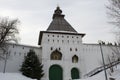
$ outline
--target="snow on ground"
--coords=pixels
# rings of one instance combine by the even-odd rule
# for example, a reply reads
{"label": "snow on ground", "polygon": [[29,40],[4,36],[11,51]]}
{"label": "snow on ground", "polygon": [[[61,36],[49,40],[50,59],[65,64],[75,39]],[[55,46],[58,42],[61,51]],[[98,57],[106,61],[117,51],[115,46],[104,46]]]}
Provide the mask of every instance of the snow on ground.
{"label": "snow on ground", "polygon": [[84,79],[76,79],[79,80],[105,80],[104,73],[102,72],[94,76]]}
{"label": "snow on ground", "polygon": [[113,72],[115,73],[112,73],[112,77],[116,78],[116,80],[120,80],[120,64],[118,67],[117,65],[117,69]]}
{"label": "snow on ground", "polygon": [[37,79],[32,79],[24,76],[20,73],[0,73],[0,80],[35,80]]}
{"label": "snow on ground", "polygon": [[[22,75],[21,73],[0,73],[0,80],[36,80],[36,79],[31,79]],[[105,75],[104,75],[104,71],[101,72],[102,72],[92,77],[90,77],[85,79],[75,79],[75,80],[105,80]],[[120,65],[117,66],[117,69],[114,70],[114,73],[111,74],[111,76],[108,74],[108,79],[109,77],[115,78],[115,80],[120,80]],[[109,80],[109,79],[108,80]]]}

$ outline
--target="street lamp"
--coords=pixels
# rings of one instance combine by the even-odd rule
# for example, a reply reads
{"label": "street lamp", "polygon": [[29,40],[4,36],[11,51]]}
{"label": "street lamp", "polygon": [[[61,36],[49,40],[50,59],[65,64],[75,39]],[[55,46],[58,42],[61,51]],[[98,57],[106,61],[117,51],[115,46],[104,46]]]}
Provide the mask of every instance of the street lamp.
{"label": "street lamp", "polygon": [[100,46],[100,49],[102,58],[104,70],[105,76],[105,80],[108,80],[107,75],[106,69],[105,68],[105,64],[103,52],[102,47],[102,41],[100,39],[98,42]]}

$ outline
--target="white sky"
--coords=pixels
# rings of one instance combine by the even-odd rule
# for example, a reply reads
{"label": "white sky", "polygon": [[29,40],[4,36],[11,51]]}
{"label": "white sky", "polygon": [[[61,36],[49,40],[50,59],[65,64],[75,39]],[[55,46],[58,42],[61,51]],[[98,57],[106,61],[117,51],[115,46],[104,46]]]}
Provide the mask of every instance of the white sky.
{"label": "white sky", "polygon": [[65,15],[65,18],[72,26],[74,28],[80,33],[84,33],[87,35],[83,38],[83,42],[86,43],[97,43],[98,40],[102,40],[108,42],[114,42],[114,36],[112,32],[112,31],[114,27],[113,25],[108,24],[108,21],[110,21],[106,13],[107,10],[105,6],[108,2],[108,0],[0,0],[0,16],[8,16],[11,18],[17,18],[21,21],[21,25],[19,27],[20,32],[19,36],[21,40],[20,41],[21,44],[36,45],[38,44],[39,31],[44,30],[45,31],[48,27],[52,20],[53,13],[57,6],[58,3],[60,7]]}

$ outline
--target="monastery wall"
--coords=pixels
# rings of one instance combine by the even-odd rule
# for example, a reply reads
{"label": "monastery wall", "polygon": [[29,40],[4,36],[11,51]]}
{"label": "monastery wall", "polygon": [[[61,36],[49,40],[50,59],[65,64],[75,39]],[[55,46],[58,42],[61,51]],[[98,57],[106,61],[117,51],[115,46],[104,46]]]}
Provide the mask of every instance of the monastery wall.
{"label": "monastery wall", "polygon": [[[102,57],[101,53],[100,46],[99,44],[83,44],[83,52],[85,59],[86,71],[87,73],[98,67],[102,66]],[[114,51],[116,47],[117,46],[105,45],[101,45],[104,57],[106,65],[108,62],[109,64],[108,57],[108,55],[111,59],[114,55],[117,60],[117,56]]]}
{"label": "monastery wall", "polygon": [[[39,57],[40,59],[41,53],[40,55],[41,49],[38,47],[29,46],[17,44],[9,44],[9,47],[7,53],[8,51],[7,58],[5,71],[8,72],[19,72],[19,70],[21,66],[24,59],[24,56],[26,56],[30,49],[33,49]],[[0,72],[3,72],[4,70],[5,64],[5,60],[1,59],[0,62]],[[3,57],[6,58],[6,55],[2,54]]]}

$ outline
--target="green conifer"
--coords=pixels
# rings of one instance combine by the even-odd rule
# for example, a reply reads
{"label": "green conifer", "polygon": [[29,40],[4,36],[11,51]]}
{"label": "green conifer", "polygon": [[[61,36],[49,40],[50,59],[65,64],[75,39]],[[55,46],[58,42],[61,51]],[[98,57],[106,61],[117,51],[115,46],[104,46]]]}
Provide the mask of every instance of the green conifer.
{"label": "green conifer", "polygon": [[25,55],[25,59],[20,70],[22,73],[24,75],[33,79],[35,79],[40,80],[41,78],[41,76],[42,78],[44,74],[42,69],[43,67],[43,66],[39,61],[39,60],[37,56],[33,50],[30,50],[27,55],[26,57]]}

